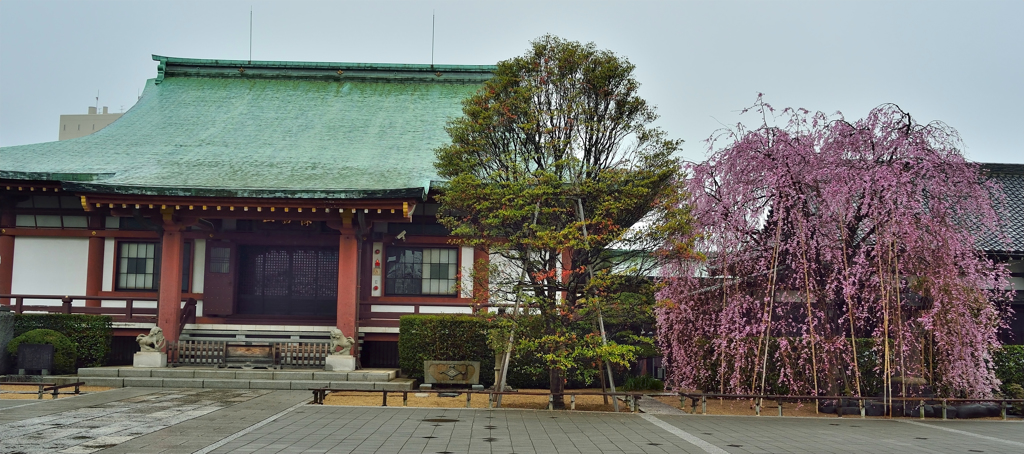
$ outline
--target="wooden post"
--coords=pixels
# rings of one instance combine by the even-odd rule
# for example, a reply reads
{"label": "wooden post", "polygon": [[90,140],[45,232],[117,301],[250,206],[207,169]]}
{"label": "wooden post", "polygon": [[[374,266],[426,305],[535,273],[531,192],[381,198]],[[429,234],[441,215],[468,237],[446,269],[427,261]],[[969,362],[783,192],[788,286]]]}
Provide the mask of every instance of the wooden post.
{"label": "wooden post", "polygon": [[181,305],[182,253],[184,245],[180,226],[174,225],[165,225],[162,238],[160,270],[158,312],[158,325],[162,330],[164,336],[169,343],[178,341],[181,313]]}
{"label": "wooden post", "polygon": [[[15,215],[13,211],[13,204],[5,204],[0,215],[0,294],[12,294],[13,272],[14,253],[15,237],[2,231],[15,226]],[[0,304],[10,305],[10,298],[0,299]]]}
{"label": "wooden post", "polygon": [[[102,284],[104,252],[104,238],[96,235],[97,231],[102,230],[104,226],[105,217],[96,214],[89,215],[89,227],[92,233],[88,240],[88,250],[86,288],[86,296],[98,296],[102,288]],[[102,307],[102,301],[97,299],[87,299],[85,303],[85,307]]]}
{"label": "wooden post", "polygon": [[342,331],[345,336],[350,336],[356,341],[352,347],[352,355],[358,357],[358,275],[359,249],[358,232],[351,225],[350,221],[340,230],[339,249],[336,327]]}

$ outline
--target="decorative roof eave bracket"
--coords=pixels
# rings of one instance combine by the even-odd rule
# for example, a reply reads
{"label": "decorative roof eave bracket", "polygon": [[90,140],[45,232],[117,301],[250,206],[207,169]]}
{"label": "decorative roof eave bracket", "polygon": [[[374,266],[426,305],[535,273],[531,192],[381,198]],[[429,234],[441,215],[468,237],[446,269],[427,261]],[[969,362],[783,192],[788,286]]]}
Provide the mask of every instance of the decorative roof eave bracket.
{"label": "decorative roof eave bracket", "polygon": [[412,214],[417,203],[416,199],[399,200],[395,199],[363,200],[339,199],[281,199],[229,198],[204,198],[133,196],[104,194],[98,195],[80,195],[83,208],[88,212],[98,208],[119,209],[154,209],[179,211],[184,214],[200,215],[215,212],[226,214],[233,212],[240,214],[248,212],[257,213],[330,213],[399,214],[407,222],[412,222]]}
{"label": "decorative roof eave bracket", "polygon": [[158,61],[157,76],[155,80],[155,84],[160,84],[164,79],[166,70],[167,62],[167,58],[165,57],[153,55],[153,58]]}

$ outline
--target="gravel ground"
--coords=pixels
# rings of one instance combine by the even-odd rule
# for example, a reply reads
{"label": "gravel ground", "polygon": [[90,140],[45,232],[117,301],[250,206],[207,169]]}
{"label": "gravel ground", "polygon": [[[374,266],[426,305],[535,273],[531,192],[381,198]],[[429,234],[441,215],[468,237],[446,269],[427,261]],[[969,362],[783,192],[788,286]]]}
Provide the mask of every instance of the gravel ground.
{"label": "gravel ground", "polygon": [[[455,397],[438,397],[436,392],[428,393],[419,393],[409,392],[407,406],[412,407],[439,408],[466,408],[466,394],[462,393]],[[353,406],[382,406],[382,394],[378,392],[371,393],[355,391],[328,394],[325,400],[324,405]],[[546,409],[548,404],[548,395],[541,395],[507,394],[502,397],[502,407],[506,408],[529,409]],[[576,411],[603,411],[610,412],[614,411],[611,401],[605,406],[603,396],[576,396]],[[471,394],[470,408],[488,408],[488,394]],[[403,406],[402,394],[393,392],[388,394],[388,406]],[[547,390],[531,389],[533,390],[522,389],[520,393],[536,392],[545,394]],[[628,406],[620,401],[619,412],[629,412]],[[601,392],[598,388],[566,391],[591,392]],[[570,398],[567,394],[565,398],[566,407],[570,406]]]}

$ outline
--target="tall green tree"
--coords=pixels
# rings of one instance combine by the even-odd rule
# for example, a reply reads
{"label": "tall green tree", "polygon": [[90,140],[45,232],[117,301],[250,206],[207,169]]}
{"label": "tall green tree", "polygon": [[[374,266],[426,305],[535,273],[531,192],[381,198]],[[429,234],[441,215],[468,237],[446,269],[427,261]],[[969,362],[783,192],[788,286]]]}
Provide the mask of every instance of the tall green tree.
{"label": "tall green tree", "polygon": [[[440,197],[439,219],[461,243],[485,249],[502,257],[491,271],[492,303],[519,299],[540,315],[540,328],[519,345],[537,350],[549,366],[551,391],[562,392],[567,370],[591,367],[599,361],[626,362],[631,351],[595,342],[596,324],[587,324],[605,301],[598,285],[611,270],[621,273],[624,263],[635,273],[649,273],[654,265],[652,251],[666,240],[661,233],[687,225],[688,214],[679,202],[680,164],[673,155],[682,143],[651,124],[658,118],[654,108],[639,96],[633,65],[627,59],[589,43],[584,44],[546,35],[532,42],[525,55],[500,62],[493,78],[471,97],[463,101],[463,116],[450,121],[446,129],[452,143],[436,149],[436,169],[449,182]],[[593,327],[592,332],[580,334],[580,325]]]}

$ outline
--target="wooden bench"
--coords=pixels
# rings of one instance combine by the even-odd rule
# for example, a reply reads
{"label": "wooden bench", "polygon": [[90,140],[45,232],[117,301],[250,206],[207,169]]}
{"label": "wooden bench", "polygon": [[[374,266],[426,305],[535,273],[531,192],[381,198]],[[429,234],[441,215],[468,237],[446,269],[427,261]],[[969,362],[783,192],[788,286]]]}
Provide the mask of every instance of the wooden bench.
{"label": "wooden bench", "polygon": [[[38,399],[42,399],[44,392],[49,389],[47,387],[56,385],[53,383],[27,382],[0,382],[0,386],[6,385],[15,386],[38,386]],[[4,391],[1,393],[18,394],[32,394],[35,392],[27,391]]]}
{"label": "wooden bench", "polygon": [[[333,392],[378,393],[382,393],[382,406],[387,407],[387,393],[401,393],[403,397],[403,406],[408,406],[408,393],[427,393],[443,393],[454,392],[466,394],[466,408],[471,408],[471,399],[474,394],[488,395],[488,408],[493,408],[496,395],[545,395],[549,396],[548,410],[553,410],[553,394],[546,392],[524,392],[512,391],[501,392],[490,390],[481,391],[463,390],[354,390],[327,388],[308,388],[313,394],[313,404],[323,405],[327,394]],[[638,401],[643,397],[642,393],[625,392],[611,393],[585,392],[576,392],[568,391],[560,394],[570,396],[570,410],[575,410],[575,396],[580,395],[587,395],[610,396],[616,399],[619,395],[624,397],[632,413],[637,413],[639,409]]]}
{"label": "wooden bench", "polygon": [[[77,395],[81,394],[80,387],[86,383],[84,382],[77,382],[61,385],[52,385],[43,389],[43,391],[52,391],[52,399],[57,399],[59,394],[72,394]],[[74,387],[74,391],[70,392],[60,393],[58,390],[69,387]],[[41,399],[41,393],[40,396]]]}
{"label": "wooden bench", "polygon": [[[6,385],[17,386],[38,386],[38,399],[42,399],[45,392],[52,391],[53,399],[57,399],[59,394],[73,394],[77,395],[81,393],[80,388],[86,382],[78,382],[61,385],[57,385],[53,383],[27,382],[0,382],[0,386]],[[5,391],[2,393],[19,394],[32,394],[37,392],[25,391]],[[70,387],[74,387],[74,391],[62,393],[58,390]]]}

